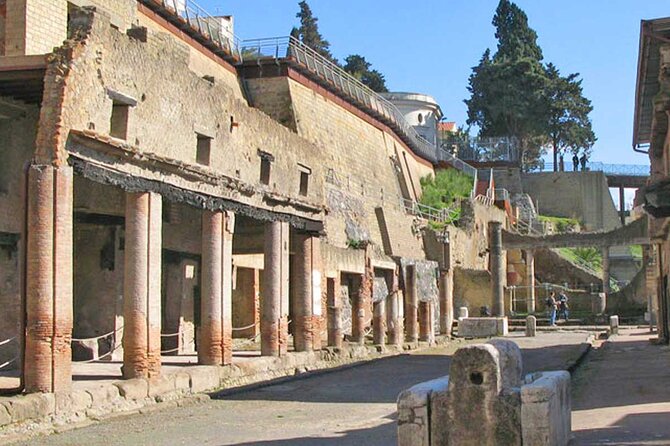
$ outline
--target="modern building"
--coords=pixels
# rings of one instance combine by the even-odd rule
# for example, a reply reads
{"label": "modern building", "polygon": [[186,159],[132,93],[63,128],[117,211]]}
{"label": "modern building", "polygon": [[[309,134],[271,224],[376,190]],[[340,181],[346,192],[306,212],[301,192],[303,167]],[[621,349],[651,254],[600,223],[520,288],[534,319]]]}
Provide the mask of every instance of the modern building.
{"label": "modern building", "polygon": [[433,145],[437,145],[437,134],[438,124],[443,116],[442,110],[434,98],[428,95],[419,93],[398,92],[382,93],[381,95],[396,106],[405,117],[408,123],[414,127],[419,134]]}

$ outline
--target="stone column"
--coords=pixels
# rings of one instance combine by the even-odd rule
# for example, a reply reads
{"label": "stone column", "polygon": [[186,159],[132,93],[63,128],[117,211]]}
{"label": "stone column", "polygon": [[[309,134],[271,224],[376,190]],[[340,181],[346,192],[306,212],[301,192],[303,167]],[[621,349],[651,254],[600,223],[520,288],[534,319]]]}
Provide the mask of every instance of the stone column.
{"label": "stone column", "polygon": [[373,303],[373,343],[376,345],[381,345],[385,344],[386,326],[386,299]]}
{"label": "stone column", "polygon": [[321,253],[321,239],[317,236],[311,236],[312,261],[311,274],[311,308],[313,333],[312,342],[314,351],[322,349],[322,339],[324,334],[325,322],[323,315],[324,297],[323,291],[324,279],[322,275],[323,265]]}
{"label": "stone column", "polygon": [[453,270],[441,269],[439,275],[439,295],[440,317],[440,334],[450,336],[452,331],[454,318],[453,297]]}
{"label": "stone column", "polygon": [[295,351],[313,351],[313,342],[314,332],[313,328],[312,299],[312,237],[304,234],[297,234],[295,244],[295,267],[293,284],[296,288],[295,297],[295,302],[292,303],[293,313],[293,324],[294,330],[293,335]]}
{"label": "stone column", "polygon": [[261,355],[266,356],[282,356],[287,352],[288,326],[287,314],[288,308],[288,238],[289,230],[288,223],[276,221],[265,223],[263,292],[261,303]]}
{"label": "stone column", "polygon": [[416,277],[416,265],[407,265],[406,269],[405,282],[405,338],[407,342],[416,342],[418,339],[418,301]]}
{"label": "stone column", "polygon": [[364,274],[359,276],[359,285],[357,290],[356,290],[352,300],[352,342],[363,346],[365,342],[366,308],[366,288],[367,284]]}
{"label": "stone column", "polygon": [[623,186],[619,186],[619,202],[620,210],[619,208],[620,218],[622,226],[626,224],[625,221],[625,191]]}
{"label": "stone column", "polygon": [[201,307],[201,338],[198,345],[198,359],[200,364],[209,365],[226,365],[232,363],[232,247],[235,219],[234,214],[220,211],[204,211],[202,215],[202,236]]}
{"label": "stone column", "polygon": [[609,251],[609,247],[603,247],[601,253],[602,251],[602,269],[603,291],[604,293],[609,294],[610,292],[610,272]]}
{"label": "stone column", "polygon": [[161,365],[161,264],[162,197],[154,193],[127,193],[126,198],[124,290],[124,331],[123,336],[124,362],[122,370],[125,379],[160,375]]}
{"label": "stone column", "polygon": [[403,340],[403,327],[402,318],[400,314],[401,302],[401,295],[398,288],[398,274],[394,271],[391,277],[390,284],[390,288],[391,292],[387,299],[387,330],[388,338],[387,342],[392,345],[401,345]]}
{"label": "stone column", "polygon": [[419,340],[425,342],[433,342],[434,338],[434,319],[433,302],[420,301],[418,306],[419,326]]}
{"label": "stone column", "polygon": [[71,168],[42,165],[31,165],[28,171],[26,270],[26,324],[24,380],[26,392],[52,392],[69,390],[71,386],[71,343],[73,320],[73,176]]}
{"label": "stone column", "polygon": [[492,295],[492,316],[505,317],[504,300],[504,290],[505,264],[502,245],[502,224],[499,222],[489,222],[489,248]]}
{"label": "stone column", "polygon": [[526,262],[526,281],[528,286],[527,303],[527,312],[530,314],[534,313],[536,308],[535,295],[535,273],[534,254],[533,250],[525,250]]}
{"label": "stone column", "polygon": [[339,273],[337,278],[327,278],[327,320],[328,346],[331,347],[341,348],[343,339],[342,329],[340,284]]}

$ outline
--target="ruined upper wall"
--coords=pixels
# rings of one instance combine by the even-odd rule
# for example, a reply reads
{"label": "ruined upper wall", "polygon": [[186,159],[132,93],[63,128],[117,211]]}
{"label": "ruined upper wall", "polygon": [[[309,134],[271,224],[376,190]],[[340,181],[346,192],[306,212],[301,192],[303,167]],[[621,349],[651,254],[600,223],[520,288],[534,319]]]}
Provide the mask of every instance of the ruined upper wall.
{"label": "ruined upper wall", "polygon": [[[224,83],[201,78],[189,68],[189,47],[166,34],[136,29],[129,31],[132,37],[110,26],[109,17],[100,12],[83,11],[77,20],[82,29],[79,40],[70,42],[52,58],[48,70],[37,154],[47,159],[50,150],[69,151],[100,165],[112,163],[115,169],[133,175],[167,182],[211,196],[222,197],[273,211],[290,213],[317,220],[322,218],[324,172],[321,167],[319,149],[237,98]],[[127,136],[124,141],[109,138],[114,101],[128,102]],[[198,135],[211,138],[209,166],[196,163]],[[270,185],[260,184],[260,150],[272,159]],[[300,177],[305,168],[311,170],[307,196],[299,194]],[[157,173],[156,166],[172,165],[172,175]],[[185,171],[209,180],[188,180],[180,173]],[[102,145],[108,153],[94,154]],[[63,110],[59,117],[51,109]],[[58,137],[50,137],[49,132],[58,132]],[[85,141],[88,136],[93,140],[90,144]]]}

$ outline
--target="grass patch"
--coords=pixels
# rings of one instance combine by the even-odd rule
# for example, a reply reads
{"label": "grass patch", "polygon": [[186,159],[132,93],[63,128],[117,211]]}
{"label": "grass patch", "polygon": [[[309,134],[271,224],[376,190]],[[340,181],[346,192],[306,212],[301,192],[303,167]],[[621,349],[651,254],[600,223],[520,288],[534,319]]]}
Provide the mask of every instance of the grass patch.
{"label": "grass patch", "polygon": [[640,245],[632,245],[628,248],[630,248],[631,255],[636,259],[641,260],[643,256],[642,250],[642,246]]}
{"label": "grass patch", "polygon": [[[473,178],[455,169],[444,169],[436,172],[435,176],[429,175],[420,179],[420,183],[422,187],[422,194],[420,203],[436,209],[443,209],[452,207],[455,202],[461,199],[469,197],[471,191],[473,186]],[[448,224],[452,224],[460,219],[461,213],[460,207],[451,212],[451,218],[444,222],[430,221],[427,223],[432,229],[439,232]]]}
{"label": "grass patch", "polygon": [[559,217],[539,215],[538,218],[540,221],[545,222],[552,224],[556,231],[560,233],[571,232],[575,230],[580,224],[579,220],[572,218]]}

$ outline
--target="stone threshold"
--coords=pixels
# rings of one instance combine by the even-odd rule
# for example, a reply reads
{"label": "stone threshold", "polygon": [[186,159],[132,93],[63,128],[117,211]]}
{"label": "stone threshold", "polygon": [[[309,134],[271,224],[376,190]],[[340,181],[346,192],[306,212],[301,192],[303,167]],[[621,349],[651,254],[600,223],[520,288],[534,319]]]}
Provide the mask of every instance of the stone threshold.
{"label": "stone threshold", "polygon": [[60,432],[114,417],[206,402],[217,395],[227,391],[241,391],[247,388],[268,385],[297,376],[304,377],[319,373],[326,373],[363,364],[378,359],[400,355],[407,351],[422,349],[447,342],[446,337],[438,337],[435,343],[421,342],[404,344],[399,346],[385,345],[350,345],[342,349],[328,348],[313,352],[290,352],[282,357],[261,357],[227,366],[187,366],[176,372],[149,379],[141,378],[117,381],[83,389],[52,393],[37,393],[0,399],[0,445],[12,441],[25,440],[27,436]]}

